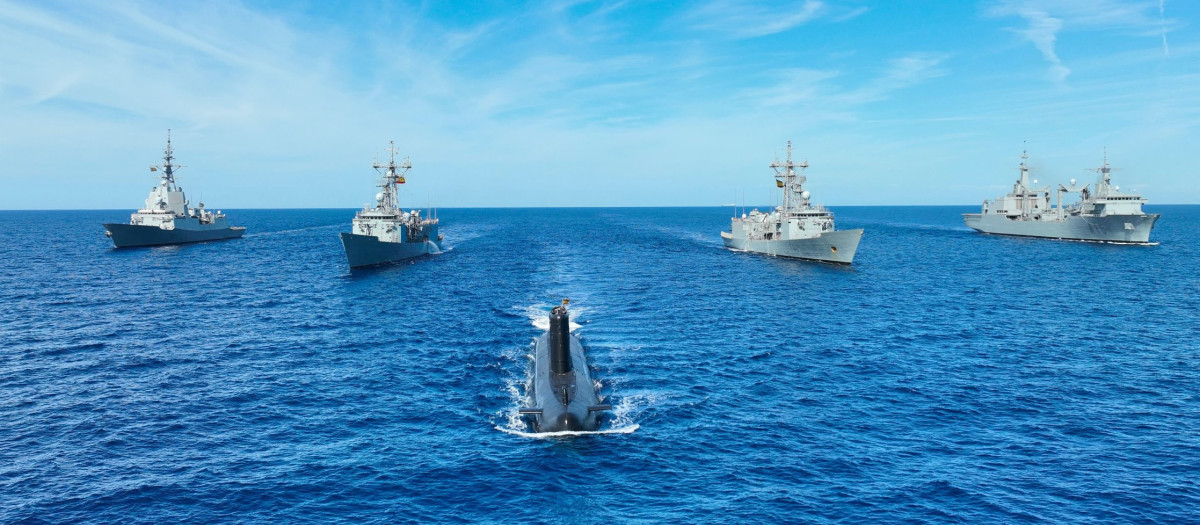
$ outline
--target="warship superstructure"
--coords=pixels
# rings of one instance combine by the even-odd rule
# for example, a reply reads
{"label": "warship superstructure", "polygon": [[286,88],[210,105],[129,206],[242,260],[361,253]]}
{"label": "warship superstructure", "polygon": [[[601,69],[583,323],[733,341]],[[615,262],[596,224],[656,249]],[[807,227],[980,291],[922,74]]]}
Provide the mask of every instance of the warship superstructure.
{"label": "warship superstructure", "polygon": [[570,316],[566,307],[570,300],[564,299],[562,305],[554,307],[549,314],[549,330],[539,338],[535,344],[533,378],[528,396],[533,407],[519,409],[520,414],[528,420],[536,432],[583,431],[596,431],[601,424],[603,412],[611,410],[611,405],[600,404],[595,384],[590,376],[583,345],[577,336],[570,331]]}
{"label": "warship superstructure", "polygon": [[786,162],[775,161],[770,166],[775,172],[776,185],[783,191],[781,204],[769,212],[752,211],[733,218],[731,232],[720,232],[725,246],[733,249],[776,256],[846,264],[851,264],[863,233],[862,229],[836,230],[833,213],[821,205],[813,205],[810,200],[811,195],[803,186],[806,178],[802,171],[809,167],[807,161],[797,164],[792,161],[792,143],[788,140]]}
{"label": "warship superstructure", "polygon": [[145,202],[145,207],[132,214],[129,223],[103,223],[107,236],[111,238],[117,248],[192,243],[242,237],[246,228],[229,226],[225,214],[205,209],[203,202],[192,208],[183,191],[175,182],[175,171],[183,166],[173,164],[174,156],[169,130],[164,157],[164,163],[160,166],[152,166],[150,171],[161,173],[159,183],[153,188]]}
{"label": "warship superstructure", "polygon": [[440,253],[442,237],[438,232],[438,218],[422,218],[420,210],[403,211],[398,203],[398,187],[405,183],[405,177],[411,168],[411,163],[407,158],[396,164],[394,141],[389,148],[389,161],[386,165],[376,162],[372,165],[381,175],[379,186],[381,190],[377,193],[374,206],[368,205],[356,213],[352,223],[352,232],[340,234],[350,268],[369,266],[399,261],[427,254]]}
{"label": "warship superstructure", "polygon": [[[1052,192],[1050,186],[1035,189],[1031,184],[1027,161],[1028,155],[1023,152],[1019,168],[1020,174],[1011,192],[992,201],[984,200],[980,213],[962,214],[965,225],[980,232],[992,234],[1127,244],[1149,244],[1150,232],[1159,215],[1143,213],[1142,207],[1147,201],[1138,194],[1119,191],[1119,187],[1111,184],[1111,170],[1105,154],[1103,164],[1095,170],[1098,175],[1094,189],[1087,185],[1079,187],[1075,179],[1070,179],[1070,186],[1061,184]],[[1063,205],[1063,194],[1080,193],[1080,200],[1072,204]],[[1055,194],[1056,203],[1051,205],[1051,193]]]}

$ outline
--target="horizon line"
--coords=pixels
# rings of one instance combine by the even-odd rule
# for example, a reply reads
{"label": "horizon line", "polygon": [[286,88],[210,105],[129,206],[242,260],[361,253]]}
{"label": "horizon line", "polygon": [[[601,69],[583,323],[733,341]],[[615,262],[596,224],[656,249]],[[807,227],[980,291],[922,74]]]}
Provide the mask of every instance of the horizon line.
{"label": "horizon line", "polygon": [[[501,210],[524,209],[642,209],[665,208],[728,208],[735,207],[744,208],[775,207],[775,204],[756,205],[752,204],[722,204],[720,205],[658,205],[636,206],[462,206],[440,207],[404,207],[402,208],[425,210],[431,209],[444,210],[483,210],[488,209]],[[830,208],[907,207],[974,207],[980,205],[974,204],[874,204],[870,205],[848,205],[824,206]],[[361,207],[264,207],[260,208],[220,208],[220,211],[230,210],[247,211],[272,210],[286,211],[293,210],[359,210]],[[127,212],[133,208],[2,208],[0,212],[21,211],[116,211]],[[1146,206],[1200,206],[1200,203],[1163,203],[1153,204],[1147,203]]]}

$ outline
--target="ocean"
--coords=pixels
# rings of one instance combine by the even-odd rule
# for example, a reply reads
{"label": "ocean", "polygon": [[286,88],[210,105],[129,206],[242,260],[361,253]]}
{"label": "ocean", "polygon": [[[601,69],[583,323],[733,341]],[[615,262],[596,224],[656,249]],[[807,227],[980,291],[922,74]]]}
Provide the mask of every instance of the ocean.
{"label": "ocean", "polygon": [[[353,210],[227,210],[231,224],[249,227],[243,239],[185,246],[114,250],[99,223],[127,220],[129,211],[0,211],[0,523],[342,522],[355,523],[1180,523],[1200,519],[1200,206],[1150,205],[1147,211],[1163,214],[1150,239],[1158,246],[1126,246],[986,236],[963,227],[960,214],[978,207],[836,207],[838,227],[866,229],[854,265],[841,267],[724,250],[718,232],[729,227],[731,208],[442,209],[445,252],[395,265],[350,272],[336,233],[349,230]],[[549,438],[530,435],[516,416],[530,371],[531,342],[544,330],[548,309],[568,297],[602,394],[615,411],[599,433]]]}

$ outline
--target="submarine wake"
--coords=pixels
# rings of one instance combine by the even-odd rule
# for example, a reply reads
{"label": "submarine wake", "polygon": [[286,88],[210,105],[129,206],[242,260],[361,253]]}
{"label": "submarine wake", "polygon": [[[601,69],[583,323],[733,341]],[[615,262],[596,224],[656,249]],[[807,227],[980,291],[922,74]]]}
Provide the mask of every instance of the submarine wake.
{"label": "submarine wake", "polygon": [[635,423],[629,426],[601,430],[587,431],[574,431],[532,432],[503,427],[498,425],[493,428],[508,434],[526,438],[537,439],[594,435],[620,435],[631,434],[640,428],[640,425]]}
{"label": "submarine wake", "polygon": [[[609,421],[610,427],[602,430],[588,431],[530,432],[528,423],[519,412],[519,407],[523,406],[527,398],[522,392],[529,390],[533,378],[523,378],[511,377],[505,384],[505,390],[511,402],[508,408],[495,414],[498,419],[503,418],[503,423],[493,419],[494,428],[504,433],[521,437],[537,439],[570,436],[631,434],[640,428],[640,424],[635,422],[635,416],[663,401],[663,396],[648,394],[640,394],[628,396],[621,396],[620,402],[612,407],[613,416]],[[532,343],[527,351],[522,352],[523,358],[533,361]]]}
{"label": "submarine wake", "polygon": [[[521,307],[515,307],[522,309],[525,315],[530,321],[531,325],[542,331],[548,331],[550,328],[550,321],[546,314],[546,308],[544,304],[541,305],[533,305]],[[587,307],[573,307],[574,317],[578,318],[590,311]],[[570,331],[573,332],[583,327],[572,319],[569,322]]]}

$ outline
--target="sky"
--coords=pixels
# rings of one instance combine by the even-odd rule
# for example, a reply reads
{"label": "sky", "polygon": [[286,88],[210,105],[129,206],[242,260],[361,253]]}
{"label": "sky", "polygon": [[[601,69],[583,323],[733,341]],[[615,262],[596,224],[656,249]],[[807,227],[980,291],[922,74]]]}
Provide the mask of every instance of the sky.
{"label": "sky", "polygon": [[0,209],[130,209],[140,207],[156,178],[148,167],[159,162],[170,128],[183,189],[211,208],[356,208],[374,199],[377,176],[371,165],[392,142],[414,165],[400,198],[411,207],[690,206],[770,202],[776,193],[770,165],[792,140],[796,159],[809,161],[807,188],[822,205],[974,205],[1010,190],[1024,149],[1039,185],[1091,179],[1106,154],[1121,189],[1139,191],[1154,204],[1200,203],[1200,36],[1200,3],[1193,0],[743,1],[354,2],[213,0],[204,2],[0,0]]}

